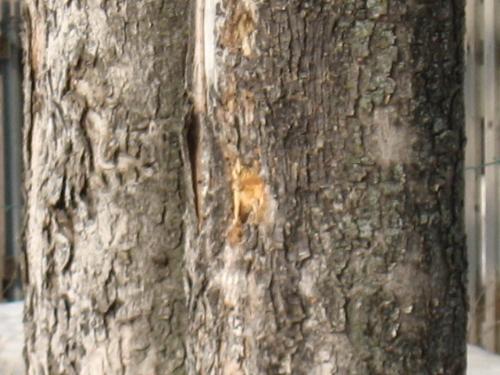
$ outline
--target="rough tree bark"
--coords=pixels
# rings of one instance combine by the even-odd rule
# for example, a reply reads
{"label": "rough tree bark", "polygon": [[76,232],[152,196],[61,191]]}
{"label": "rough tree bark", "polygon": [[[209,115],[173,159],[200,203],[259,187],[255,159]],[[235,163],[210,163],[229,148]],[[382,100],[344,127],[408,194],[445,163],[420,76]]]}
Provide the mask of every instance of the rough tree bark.
{"label": "rough tree bark", "polygon": [[188,366],[190,374],[310,374],[463,374],[465,366],[465,266],[462,208],[462,149],[463,145],[462,66],[463,1],[401,1],[210,0],[198,2],[198,47],[195,56],[195,121],[194,164],[198,214],[190,218],[199,228],[186,252],[189,292]]}
{"label": "rough tree bark", "polygon": [[[463,0],[424,1],[350,0],[200,0],[194,1],[28,0],[25,149],[27,204],[26,236],[28,276],[26,317],[28,374],[123,374],[138,375],[187,373],[192,375],[329,374],[462,374],[465,370],[465,264],[462,216],[462,149],[463,143],[462,64]],[[183,293],[182,270],[185,269],[185,298]]]}
{"label": "rough tree bark", "polygon": [[25,62],[25,158],[27,211],[25,235],[27,250],[26,327],[26,348],[29,375],[86,374],[124,375],[183,374],[185,358],[184,339],[186,308],[182,275],[183,241],[183,219],[185,204],[181,141],[186,109],[184,76],[188,42],[188,5],[184,0],[172,1],[28,0],[26,9]]}

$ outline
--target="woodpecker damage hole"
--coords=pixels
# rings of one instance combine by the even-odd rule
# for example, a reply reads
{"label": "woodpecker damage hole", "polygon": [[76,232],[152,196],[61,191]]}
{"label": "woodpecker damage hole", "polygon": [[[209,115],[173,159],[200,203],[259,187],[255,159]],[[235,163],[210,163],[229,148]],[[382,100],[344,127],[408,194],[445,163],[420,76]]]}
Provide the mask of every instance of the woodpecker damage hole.
{"label": "woodpecker damage hole", "polygon": [[253,36],[256,27],[256,23],[252,13],[242,2],[238,1],[239,2],[230,2],[228,12],[228,20],[222,32],[222,43],[228,48],[233,51],[241,49],[244,56],[248,57],[252,54],[254,41]]}
{"label": "woodpecker damage hole", "polygon": [[235,245],[241,242],[243,233],[243,225],[250,221],[253,224],[258,224],[262,222],[265,216],[267,206],[266,191],[264,181],[260,175],[260,166],[257,161],[250,167],[243,166],[237,158],[232,168],[232,181],[233,203],[234,216],[232,225],[228,237],[230,244]]}

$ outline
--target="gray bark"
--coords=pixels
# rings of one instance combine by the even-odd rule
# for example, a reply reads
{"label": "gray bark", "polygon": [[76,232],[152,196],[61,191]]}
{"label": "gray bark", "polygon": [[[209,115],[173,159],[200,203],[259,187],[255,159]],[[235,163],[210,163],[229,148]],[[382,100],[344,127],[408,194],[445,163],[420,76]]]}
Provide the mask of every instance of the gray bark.
{"label": "gray bark", "polygon": [[197,210],[190,218],[197,226],[186,248],[189,295],[188,367],[191,374],[255,375],[260,374],[463,374],[465,370],[465,258],[462,210],[462,150],[463,146],[462,65],[463,1],[413,2],[384,1],[210,0],[199,2],[194,84],[196,136],[191,144],[196,182]]}
{"label": "gray bark", "polygon": [[184,1],[99,1],[28,0],[26,9],[25,58],[25,180],[27,206],[25,231],[27,276],[25,321],[28,370],[29,375],[86,374],[127,375],[183,374],[185,358],[184,339],[186,315],[182,270],[184,240],[185,184],[182,159],[183,131],[186,108],[184,76],[188,42],[188,4]]}
{"label": "gray bark", "polygon": [[28,374],[197,374],[209,375],[312,374],[463,374],[465,366],[465,265],[462,211],[462,149],[463,145],[462,64],[463,1],[289,0],[197,0],[191,17],[188,1],[31,0],[27,2],[25,118],[27,304],[26,315]]}

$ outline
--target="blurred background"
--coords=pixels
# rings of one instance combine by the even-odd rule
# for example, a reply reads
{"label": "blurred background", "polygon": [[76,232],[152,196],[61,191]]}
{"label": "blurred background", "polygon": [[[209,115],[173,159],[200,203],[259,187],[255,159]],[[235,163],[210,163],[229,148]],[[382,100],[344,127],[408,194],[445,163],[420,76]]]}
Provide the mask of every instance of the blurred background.
{"label": "blurred background", "polygon": [[19,262],[21,251],[21,243],[20,239],[22,220],[22,143],[21,139],[22,129],[22,52],[20,38],[20,0],[0,0],[0,282],[0,300],[7,301],[18,300],[22,298],[22,292]]}
{"label": "blurred background", "polygon": [[467,139],[465,161],[465,219],[469,265],[468,276],[469,302],[469,343],[475,344],[494,352],[500,352],[500,279],[499,275],[500,263],[500,180],[499,176],[500,166],[500,133],[499,129],[500,111],[500,88],[499,84],[500,70],[500,3],[496,0],[467,0],[466,8],[465,75],[466,133]]}

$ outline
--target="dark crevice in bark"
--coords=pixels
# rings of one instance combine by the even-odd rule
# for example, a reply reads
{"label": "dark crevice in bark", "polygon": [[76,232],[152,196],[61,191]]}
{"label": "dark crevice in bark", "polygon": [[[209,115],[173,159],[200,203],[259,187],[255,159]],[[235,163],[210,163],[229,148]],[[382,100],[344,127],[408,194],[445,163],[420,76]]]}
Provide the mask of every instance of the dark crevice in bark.
{"label": "dark crevice in bark", "polygon": [[192,107],[186,116],[185,120],[186,138],[186,142],[190,165],[192,185],[194,198],[194,202],[193,202],[198,220],[200,219],[199,194],[198,193],[198,170],[197,166],[199,158],[200,127],[200,122],[199,115],[195,114]]}
{"label": "dark crevice in bark", "polygon": [[57,200],[54,204],[53,206],[54,210],[59,210],[63,211],[67,208],[65,199],[66,195],[67,181],[67,176],[65,172],[62,177],[62,181],[61,185],[59,198]]}

